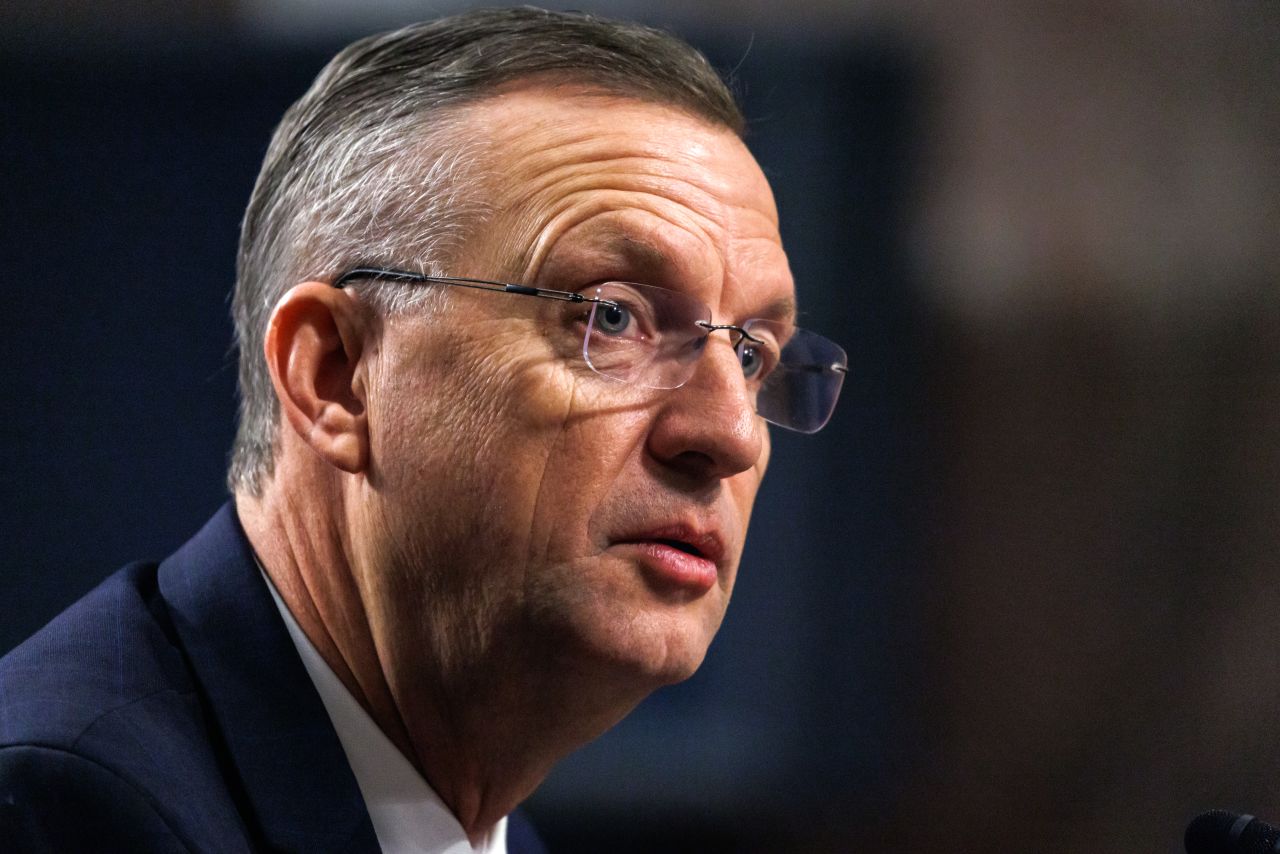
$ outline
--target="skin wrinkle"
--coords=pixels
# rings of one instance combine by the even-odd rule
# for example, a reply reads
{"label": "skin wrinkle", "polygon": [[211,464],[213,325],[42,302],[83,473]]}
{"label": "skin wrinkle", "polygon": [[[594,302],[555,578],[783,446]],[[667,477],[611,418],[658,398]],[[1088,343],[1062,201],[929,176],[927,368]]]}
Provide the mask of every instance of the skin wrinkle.
{"label": "skin wrinkle", "polygon": [[[577,212],[576,219],[570,220],[566,217],[554,221],[555,229],[546,233],[535,248],[535,256],[527,266],[524,280],[548,286],[576,289],[578,282],[567,283],[556,277],[549,280],[540,271],[556,260],[555,252],[561,240],[574,238],[579,228],[588,228],[593,219],[617,213],[613,208],[600,212]],[[795,312],[795,299],[789,296],[777,299],[762,309],[740,316],[730,316],[728,322],[740,322],[750,317],[758,317],[791,320]],[[622,280],[638,280],[644,283],[656,284],[680,291],[690,284],[687,275],[682,277],[672,273],[662,273],[657,276],[621,276]],[[681,257],[681,251],[673,246],[679,240],[669,236],[661,237],[658,225],[651,225],[650,230],[655,236],[651,243],[672,245],[668,250],[651,248],[647,251],[665,259]],[[693,283],[726,280],[732,284],[738,279],[718,264],[715,269],[707,270]],[[618,268],[637,268],[620,258],[617,263]],[[637,238],[628,238],[631,244],[642,244]],[[704,285],[695,288],[695,292],[710,289]]]}
{"label": "skin wrinkle", "polygon": [[[348,666],[348,662],[367,660],[360,652],[362,641],[375,648],[376,638],[369,632],[367,624],[346,619],[346,615],[318,607],[330,598],[318,595],[317,584],[342,583],[341,577],[321,580],[299,571],[299,564],[323,565],[322,548],[314,530],[306,533],[296,524],[287,520],[306,520],[307,516],[299,513],[300,507],[292,493],[285,493],[281,499],[292,512],[284,514],[285,524],[280,528],[288,548],[284,555],[264,554],[278,570],[271,576],[282,596],[303,606],[301,612],[291,606],[300,622],[320,626],[318,631],[308,633],[309,638],[362,705],[381,717],[386,734],[403,752],[412,749],[404,724],[395,711],[394,705],[378,698],[384,696],[377,683],[370,685],[368,676],[362,680],[361,668]],[[349,555],[340,530],[332,526],[324,530],[333,535],[329,548]],[[362,616],[369,615],[357,586],[352,597],[338,597],[358,606]],[[294,568],[291,572],[280,572],[284,560]],[[345,644],[342,632],[334,629],[348,629]],[[306,593],[300,597],[298,587]]]}
{"label": "skin wrinkle", "polygon": [[[593,204],[585,210],[576,209],[566,202],[563,210],[552,217],[552,227],[542,233],[534,244],[530,259],[526,262],[523,275],[526,281],[539,282],[539,272],[552,256],[560,240],[572,236],[577,229],[585,227],[594,218],[618,213],[618,209],[608,204],[613,198],[601,199],[598,191],[582,190],[576,192],[590,198]],[[727,249],[704,227],[691,221],[685,222],[665,214],[657,202],[660,197],[655,196],[655,204],[652,209],[635,204],[640,200],[635,193],[625,193],[627,212],[634,212],[638,207],[674,228],[675,233],[697,231],[706,242],[719,246],[721,257],[726,257]],[[652,252],[669,258],[679,258],[683,254],[673,243],[697,243],[688,237],[683,239],[664,234],[655,223],[647,227],[655,237],[652,243],[673,245],[671,249],[666,250],[655,248]],[[776,300],[763,310],[748,316],[772,317],[781,315],[784,320],[794,315],[794,297],[788,296]],[[731,271],[727,271],[712,258],[717,269],[705,271],[703,277],[708,281],[721,280],[733,285],[738,281]],[[666,285],[680,291],[690,283],[673,281]],[[767,237],[758,237],[753,240],[769,241]],[[737,240],[735,245],[741,245],[746,240]],[[637,243],[642,242],[633,237],[631,241]],[[650,281],[649,284],[663,284]]]}
{"label": "skin wrinkle", "polygon": [[[653,195],[647,211],[660,218],[672,216],[671,199],[679,204],[674,210],[683,216],[701,216],[709,221],[710,226],[672,220],[672,226],[700,231],[700,236],[714,244],[713,231],[724,230],[725,215],[716,193],[725,194],[726,182],[716,184],[704,167],[708,148],[694,143],[675,155],[624,134],[591,135],[585,132],[562,143],[554,150],[528,145],[529,155],[516,161],[512,170],[521,175],[532,173],[533,177],[523,183],[529,188],[526,196],[510,206],[525,216],[526,221],[555,218],[574,208],[575,200],[585,195],[597,206],[613,200],[609,193]],[[526,274],[534,273],[551,246],[547,239],[555,234],[554,230],[537,241],[524,244],[533,247],[532,255],[525,265]],[[519,150],[520,144],[543,128],[516,125],[519,131],[495,143],[507,150]],[[533,209],[535,200],[562,186],[557,199],[558,209],[553,213]],[[581,96],[585,101],[604,101],[601,107],[617,106],[617,99]],[[617,145],[627,153],[621,155],[600,151],[602,145]],[[629,207],[644,199],[624,196],[621,200]],[[770,212],[768,224],[776,233],[776,210]],[[577,221],[561,227],[562,234]],[[697,182],[686,174],[691,172],[697,175]],[[625,183],[618,186],[609,182],[620,180]],[[554,163],[549,169],[545,165],[549,159]],[[719,246],[722,256],[726,247]]]}
{"label": "skin wrinkle", "polygon": [[[359,650],[364,645],[374,651],[374,659],[380,662],[385,660],[371,621],[372,614],[362,593],[361,585],[357,582],[351,585],[351,595],[342,597],[357,611],[354,620],[341,610],[324,622],[330,628],[326,633],[326,638],[346,661],[358,661],[364,659]],[[384,709],[383,714],[394,713],[398,724],[393,730],[401,733],[400,738],[410,744],[403,721],[387,703],[378,699],[382,685],[373,680],[373,674],[365,674],[348,668],[348,672],[359,688],[358,696],[367,707]],[[291,540],[296,554],[307,555],[312,562],[319,559],[308,538]],[[354,562],[344,537],[338,535],[335,549],[346,557],[347,565],[355,568],[360,565]],[[302,582],[308,589],[308,599],[313,602],[318,601],[308,583],[307,577],[303,574]],[[379,669],[385,679],[385,668]]]}
{"label": "skin wrinkle", "polygon": [[[659,194],[630,188],[604,187],[597,184],[565,192],[557,210],[543,215],[551,221],[551,228],[544,232],[533,246],[532,254],[526,267],[526,276],[535,280],[539,269],[560,240],[597,217],[622,212],[634,212],[640,210],[680,231],[697,233],[705,242],[714,243],[713,230],[689,216],[681,218],[671,215]],[[657,224],[650,224],[648,228],[655,231]],[[573,204],[584,200],[586,204]],[[668,257],[677,257],[673,252]]]}
{"label": "skin wrinkle", "polygon": [[[511,125],[519,130],[505,138],[495,135],[494,146],[500,150],[518,150],[523,139],[551,129],[576,133],[554,150],[526,145],[531,153],[502,174],[504,192],[519,181],[510,181],[512,173],[532,172],[535,177],[523,183],[530,188],[527,197],[534,198],[560,183],[569,183],[559,202],[564,216],[573,210],[575,197],[586,196],[603,205],[607,193],[645,193],[656,189],[654,204],[647,209],[659,218],[669,217],[670,206],[661,203],[671,197],[680,202],[681,213],[699,212],[711,225],[670,219],[671,225],[698,233],[712,243],[714,230],[724,232],[725,205],[716,200],[717,193],[724,193],[729,181],[714,182],[715,173],[701,168],[709,150],[705,145],[692,144],[672,157],[671,152],[621,134],[594,135],[566,122],[535,122]],[[507,242],[508,258],[527,253],[527,259],[521,264],[523,281],[532,281],[558,236],[554,230],[543,234],[536,243],[525,242],[520,249],[521,241],[513,236]],[[611,167],[632,170],[626,177],[638,185],[633,187],[615,187],[601,182],[609,179],[604,170]],[[602,141],[640,148],[621,156],[607,153],[591,154],[592,149],[598,150]],[[580,94],[579,100],[597,102],[604,108],[627,102],[610,95]],[[545,212],[527,208],[528,198],[511,203],[511,207],[524,213],[529,221],[547,216]],[[776,234],[777,221],[776,208],[771,207],[764,219],[767,232]],[[701,183],[685,179],[680,175],[681,167],[693,166]],[[742,205],[732,206],[735,212],[759,217],[759,212]],[[564,224],[561,233],[580,223],[587,216],[581,213],[578,220]],[[566,162],[546,168],[542,164],[560,157]],[[626,207],[636,206],[636,197],[623,198]],[[727,248],[719,245],[720,255],[726,256]],[[688,192],[679,192],[679,187],[686,187]],[[638,163],[649,167],[637,169]]]}
{"label": "skin wrinkle", "polygon": [[[610,192],[647,194],[655,197],[654,214],[675,213],[708,220],[709,225],[701,226],[702,235],[709,238],[713,231],[724,229],[724,217],[716,215],[721,202],[715,198],[715,189],[677,178],[668,171],[659,167],[668,164],[654,164],[650,157],[631,156],[603,159],[593,168],[606,169],[628,169],[629,175],[613,176],[591,171],[592,167],[577,163],[555,170],[564,174],[548,174],[539,185],[532,186],[530,196],[534,197],[556,192],[560,201],[567,204],[584,195]],[[683,207],[675,212],[661,202],[676,198]],[[688,189],[684,194],[675,192],[681,185]],[[530,169],[537,169],[537,161],[524,166]],[[640,164],[651,167],[646,171]]]}

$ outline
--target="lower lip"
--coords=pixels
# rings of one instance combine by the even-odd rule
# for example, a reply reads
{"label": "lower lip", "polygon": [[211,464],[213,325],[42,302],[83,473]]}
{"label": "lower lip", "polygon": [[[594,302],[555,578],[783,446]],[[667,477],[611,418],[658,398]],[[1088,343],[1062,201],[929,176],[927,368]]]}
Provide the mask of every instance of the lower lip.
{"label": "lower lip", "polygon": [[716,564],[708,559],[691,554],[664,543],[649,541],[640,541],[617,544],[638,553],[650,579],[666,586],[680,588],[696,594],[705,593],[715,585],[718,577]]}

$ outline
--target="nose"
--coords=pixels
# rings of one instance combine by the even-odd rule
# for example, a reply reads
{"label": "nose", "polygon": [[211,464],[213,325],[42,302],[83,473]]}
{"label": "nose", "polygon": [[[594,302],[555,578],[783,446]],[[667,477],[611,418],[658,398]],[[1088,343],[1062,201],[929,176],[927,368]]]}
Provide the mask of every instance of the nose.
{"label": "nose", "polygon": [[665,393],[648,438],[649,453],[668,466],[699,479],[723,479],[751,468],[760,460],[763,449],[765,427],[755,411],[737,354],[725,336],[713,333],[706,342],[693,376],[682,387]]}

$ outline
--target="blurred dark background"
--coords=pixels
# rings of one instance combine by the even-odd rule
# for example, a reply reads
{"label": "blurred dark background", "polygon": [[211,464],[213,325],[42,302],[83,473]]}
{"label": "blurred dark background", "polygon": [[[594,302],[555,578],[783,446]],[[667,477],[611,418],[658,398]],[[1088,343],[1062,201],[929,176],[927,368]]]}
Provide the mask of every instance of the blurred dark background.
{"label": "blurred dark background", "polygon": [[[752,127],[749,143],[773,182],[807,325],[846,343],[853,369],[835,421],[818,437],[781,436],[760,498],[733,608],[704,668],[691,681],[656,694],[612,733],[565,761],[529,805],[555,851],[1175,851],[1188,818],[1216,805],[1280,820],[1280,653],[1272,623],[1280,605],[1280,34],[1280,4],[1057,3],[812,2],[783,9],[760,3],[615,2],[574,5],[680,31],[734,77]],[[21,1],[0,7],[0,256],[6,260],[0,475],[0,651],[7,650],[125,561],[166,556],[226,499],[222,476],[234,425],[234,362],[227,308],[239,219],[273,125],[337,47],[365,33],[464,7],[462,3],[150,2],[117,5]]]}

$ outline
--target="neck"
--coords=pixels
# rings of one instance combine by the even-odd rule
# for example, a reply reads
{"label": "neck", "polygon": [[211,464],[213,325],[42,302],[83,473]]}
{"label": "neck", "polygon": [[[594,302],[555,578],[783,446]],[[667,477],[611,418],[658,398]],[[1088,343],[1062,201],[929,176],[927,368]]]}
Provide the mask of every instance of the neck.
{"label": "neck", "polygon": [[395,704],[381,668],[363,597],[352,571],[351,549],[340,501],[327,500],[327,484],[313,482],[283,489],[279,471],[259,498],[240,493],[235,496],[237,514],[259,561],[298,625],[333,672],[397,747],[411,757],[406,729],[395,710]]}
{"label": "neck", "polygon": [[[555,763],[614,724],[654,687],[621,679],[605,665],[583,665],[551,650],[476,637],[476,603],[460,591],[431,589],[435,606],[428,611],[405,604],[409,597],[379,575],[376,560],[366,557],[354,532],[363,526],[344,511],[361,503],[344,501],[336,484],[295,478],[284,459],[261,496],[236,495],[237,512],[257,556],[301,629],[346,688],[451,809],[474,845],[536,789]],[[419,577],[407,582],[418,591],[432,586]]]}
{"label": "neck", "polygon": [[533,655],[521,654],[475,662],[468,677],[435,683],[430,691],[422,691],[420,682],[407,680],[401,684],[413,694],[398,694],[415,753],[410,755],[433,788],[450,807],[473,842],[534,792],[555,764],[617,723],[648,692],[636,692],[633,686],[620,687],[609,696],[601,690],[608,680],[603,671],[592,677]]}

